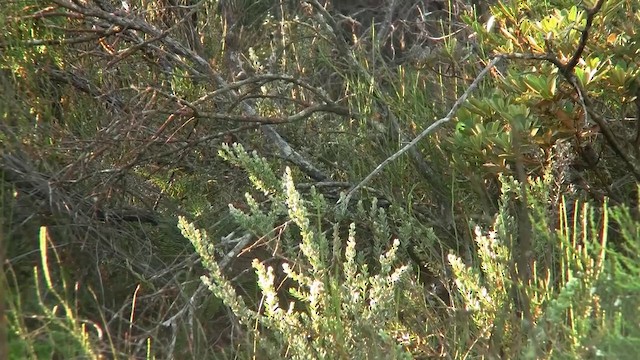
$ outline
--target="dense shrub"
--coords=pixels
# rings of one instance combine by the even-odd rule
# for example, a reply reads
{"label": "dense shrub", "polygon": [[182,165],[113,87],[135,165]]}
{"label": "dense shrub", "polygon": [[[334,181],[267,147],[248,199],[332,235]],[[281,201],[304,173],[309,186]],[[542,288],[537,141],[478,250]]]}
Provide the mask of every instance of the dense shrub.
{"label": "dense shrub", "polygon": [[617,0],[520,2],[410,1],[110,1],[24,0],[5,3],[0,22],[5,31],[0,38],[0,255],[4,270],[0,279],[0,358],[368,358],[627,358],[638,345],[639,252],[640,108],[637,58],[640,14],[635,3]]}

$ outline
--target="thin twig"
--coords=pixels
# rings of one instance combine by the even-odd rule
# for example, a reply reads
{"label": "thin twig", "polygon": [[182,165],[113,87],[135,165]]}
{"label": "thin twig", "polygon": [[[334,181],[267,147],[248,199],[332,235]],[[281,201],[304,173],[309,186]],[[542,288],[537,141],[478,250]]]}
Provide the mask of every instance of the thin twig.
{"label": "thin twig", "polygon": [[[225,254],[224,258],[219,261],[218,263],[220,270],[224,270],[230,263],[247,245],[251,241],[253,237],[247,233],[237,238],[232,240],[237,243],[232,250]],[[227,240],[227,241],[232,242],[228,240]]]}
{"label": "thin twig", "polygon": [[237,115],[226,113],[211,113],[199,112],[196,117],[209,119],[222,120],[233,122],[243,122],[267,124],[281,124],[299,121],[309,118],[310,115],[317,112],[328,112],[344,116],[349,116],[348,112],[343,108],[326,104],[318,104],[309,106],[294,114],[289,116],[272,116],[274,117],[255,115]]}
{"label": "thin twig", "polygon": [[463,94],[454,104],[447,115],[432,124],[409,143],[381,163],[364,179],[348,192],[342,203],[343,206],[347,207],[352,196],[375,176],[381,172],[384,167],[398,158],[414,146],[421,140],[441,125],[450,121],[472,92],[476,89],[480,82],[493,67],[500,62],[504,58],[501,56],[497,56],[489,62]]}

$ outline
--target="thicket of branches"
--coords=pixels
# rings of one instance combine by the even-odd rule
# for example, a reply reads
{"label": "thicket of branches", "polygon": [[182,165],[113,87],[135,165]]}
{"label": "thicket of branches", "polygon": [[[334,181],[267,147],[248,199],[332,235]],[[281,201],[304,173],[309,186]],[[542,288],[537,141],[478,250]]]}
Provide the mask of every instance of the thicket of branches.
{"label": "thicket of branches", "polygon": [[640,85],[637,58],[640,47],[640,8],[622,0],[521,2],[517,1],[376,1],[178,0],[144,1],[11,0],[0,15],[0,149],[1,209],[0,256],[4,271],[0,283],[4,301],[0,357],[211,358],[215,357],[320,358],[532,358],[624,356],[639,340],[638,317],[638,184],[640,174]]}

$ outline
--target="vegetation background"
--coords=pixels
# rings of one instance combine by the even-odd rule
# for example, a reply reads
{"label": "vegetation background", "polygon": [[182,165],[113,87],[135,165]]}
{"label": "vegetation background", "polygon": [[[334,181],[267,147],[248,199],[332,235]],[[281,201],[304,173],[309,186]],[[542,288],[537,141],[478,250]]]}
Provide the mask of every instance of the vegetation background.
{"label": "vegetation background", "polygon": [[139,359],[280,359],[434,359],[596,359],[635,358],[640,344],[640,212],[637,204],[640,169],[640,3],[632,0],[542,1],[420,0],[300,1],[284,0],[8,0],[0,16],[0,164],[0,359]]}

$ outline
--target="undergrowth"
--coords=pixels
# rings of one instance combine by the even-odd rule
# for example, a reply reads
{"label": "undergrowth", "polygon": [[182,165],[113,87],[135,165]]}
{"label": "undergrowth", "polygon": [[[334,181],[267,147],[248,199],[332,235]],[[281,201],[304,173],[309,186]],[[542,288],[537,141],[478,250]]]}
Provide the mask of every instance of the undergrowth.
{"label": "undergrowth", "polygon": [[[257,359],[499,359],[633,359],[640,342],[640,219],[638,210],[640,94],[637,63],[639,13],[633,1],[548,2],[497,1],[490,6],[473,1],[160,1],[21,1],[10,1],[0,18],[5,34],[0,36],[0,287],[0,358]],[[447,119],[405,153],[403,148],[432,125]],[[457,101],[471,88],[468,101]],[[444,118],[457,103],[460,110]]]}

